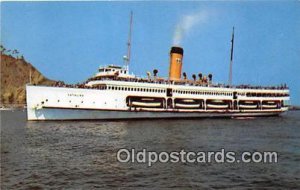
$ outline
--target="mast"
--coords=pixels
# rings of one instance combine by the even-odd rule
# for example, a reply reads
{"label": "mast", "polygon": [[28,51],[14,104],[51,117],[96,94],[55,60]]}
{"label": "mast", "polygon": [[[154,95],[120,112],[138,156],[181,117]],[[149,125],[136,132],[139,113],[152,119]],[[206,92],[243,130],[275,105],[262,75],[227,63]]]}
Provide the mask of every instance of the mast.
{"label": "mast", "polygon": [[132,27],[133,17],[133,13],[131,10],[130,15],[130,22],[128,39],[127,46],[127,56],[125,60],[125,63],[128,70],[128,66],[130,62],[131,56],[131,43]]}
{"label": "mast", "polygon": [[231,52],[230,61],[229,76],[229,84],[231,87],[232,83],[232,69],[233,59],[233,55],[234,41],[234,26],[233,28],[232,34],[231,45]]}

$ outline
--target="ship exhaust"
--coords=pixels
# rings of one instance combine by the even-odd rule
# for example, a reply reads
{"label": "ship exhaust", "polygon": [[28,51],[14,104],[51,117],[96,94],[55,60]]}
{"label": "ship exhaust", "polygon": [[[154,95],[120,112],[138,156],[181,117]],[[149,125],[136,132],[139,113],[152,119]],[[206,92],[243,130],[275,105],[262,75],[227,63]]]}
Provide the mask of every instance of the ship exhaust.
{"label": "ship exhaust", "polygon": [[172,46],[170,52],[170,59],[169,76],[169,80],[179,80],[181,79],[182,67],[183,52],[184,52],[182,47],[174,46]]}

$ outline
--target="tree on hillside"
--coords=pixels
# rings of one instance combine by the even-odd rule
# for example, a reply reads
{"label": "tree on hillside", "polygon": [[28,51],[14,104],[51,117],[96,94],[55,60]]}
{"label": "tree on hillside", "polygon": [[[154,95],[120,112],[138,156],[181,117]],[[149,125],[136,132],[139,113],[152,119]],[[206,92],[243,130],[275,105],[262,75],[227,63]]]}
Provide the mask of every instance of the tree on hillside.
{"label": "tree on hillside", "polygon": [[6,49],[3,45],[0,45],[0,48],[1,54],[5,53]]}
{"label": "tree on hillside", "polygon": [[12,55],[14,56],[15,55],[17,57],[14,57],[18,59],[19,51],[15,49],[15,50],[12,51]]}

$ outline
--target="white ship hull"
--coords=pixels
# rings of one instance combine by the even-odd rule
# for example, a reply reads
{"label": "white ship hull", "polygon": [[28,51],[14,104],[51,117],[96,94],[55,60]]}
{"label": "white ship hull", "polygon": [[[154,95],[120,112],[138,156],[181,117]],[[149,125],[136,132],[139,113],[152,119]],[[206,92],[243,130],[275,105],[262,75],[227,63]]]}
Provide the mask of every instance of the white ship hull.
{"label": "white ship hull", "polygon": [[104,110],[91,110],[69,109],[46,108],[48,109],[44,109],[38,110],[34,113],[36,117],[29,118],[29,120],[89,120],[102,120],[135,119],[161,119],[174,118],[178,119],[183,118],[208,118],[217,117],[221,118],[242,117],[252,117],[273,116],[277,116],[283,112],[275,112],[271,111],[267,112],[240,112],[236,113],[216,112],[165,112],[143,111],[126,111]]}
{"label": "white ship hull", "polygon": [[[228,97],[222,96],[204,95],[189,95],[177,93],[178,87],[174,85],[168,85],[167,88],[172,88],[174,91],[171,98],[166,95],[165,91],[153,90],[153,92],[145,91],[136,91],[132,90],[126,91],[111,90],[107,89],[105,90],[81,88],[51,87],[26,85],[27,111],[28,120],[99,120],[122,119],[166,118],[191,118],[214,117],[246,117],[271,116],[278,115],[286,111],[289,108],[285,107],[266,109],[244,109],[246,110],[232,108],[233,104],[228,106],[232,109],[211,109],[206,105],[196,108],[187,104],[184,108],[176,108],[174,101],[178,98],[199,99],[204,102],[208,99],[224,99],[228,100]],[[140,100],[150,101],[150,97],[157,101],[166,100],[159,103],[146,103],[146,105],[160,105],[164,107],[150,108],[141,103],[137,104],[133,104],[128,97],[140,97],[149,97],[149,99],[143,98]],[[138,83],[130,86],[140,87],[138,89],[147,88],[151,88],[155,87],[166,88],[166,85],[150,84],[140,84]],[[168,107],[168,100],[173,100],[173,107]],[[288,97],[281,97],[274,100],[277,101],[286,100]],[[115,85],[118,81],[110,81],[110,84],[106,83],[108,85]],[[212,89],[208,87],[196,87],[203,90]],[[230,89],[220,88],[216,90],[225,91]],[[241,99],[247,99],[247,97],[238,97]],[[125,85],[119,82],[118,82],[119,85]],[[135,107],[140,105],[142,107]],[[234,91],[240,91],[236,89]]]}

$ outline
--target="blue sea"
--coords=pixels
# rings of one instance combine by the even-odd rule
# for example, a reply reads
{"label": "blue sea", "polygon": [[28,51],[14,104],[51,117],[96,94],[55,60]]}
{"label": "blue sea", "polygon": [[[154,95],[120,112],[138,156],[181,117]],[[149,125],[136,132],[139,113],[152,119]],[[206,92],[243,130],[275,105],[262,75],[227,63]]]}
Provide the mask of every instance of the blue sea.
{"label": "blue sea", "polygon": [[[300,111],[291,111],[280,117],[233,119],[199,119],[185,120],[181,119],[163,120],[113,121],[39,122],[27,122],[26,117],[26,112],[22,110],[1,111],[1,189],[123,189],[166,189],[170,188],[181,189],[300,189]],[[158,152],[165,151],[218,151],[222,149],[239,153],[246,151],[274,151],[278,153],[278,163],[155,163],[149,168],[147,164],[139,163],[122,163],[117,161],[117,151],[122,148],[141,150],[145,149]]]}

